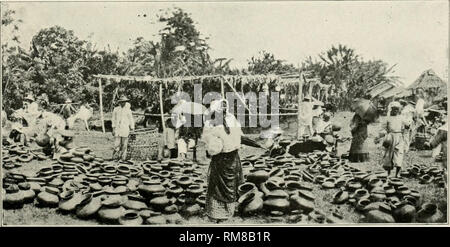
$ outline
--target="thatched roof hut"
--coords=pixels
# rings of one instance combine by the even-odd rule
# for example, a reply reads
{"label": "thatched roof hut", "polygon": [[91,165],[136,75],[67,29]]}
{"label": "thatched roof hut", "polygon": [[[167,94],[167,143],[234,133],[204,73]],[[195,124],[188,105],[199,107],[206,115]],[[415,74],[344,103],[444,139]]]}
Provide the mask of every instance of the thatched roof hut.
{"label": "thatched roof hut", "polygon": [[432,88],[441,88],[446,90],[447,86],[447,84],[438,76],[436,74],[432,69],[430,69],[423,72],[408,88],[409,89],[416,89],[421,88],[425,89]]}

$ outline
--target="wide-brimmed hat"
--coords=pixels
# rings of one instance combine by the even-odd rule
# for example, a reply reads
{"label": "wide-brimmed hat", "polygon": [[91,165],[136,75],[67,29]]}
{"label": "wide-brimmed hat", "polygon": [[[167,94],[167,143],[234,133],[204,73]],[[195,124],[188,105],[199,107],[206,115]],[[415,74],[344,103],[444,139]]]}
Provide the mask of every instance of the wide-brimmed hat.
{"label": "wide-brimmed hat", "polygon": [[68,97],[65,101],[66,104],[71,103],[72,103],[72,100],[69,98]]}
{"label": "wide-brimmed hat", "polygon": [[396,101],[394,103],[393,101],[390,107],[392,108],[395,108],[400,109],[402,107],[400,103]]}
{"label": "wide-brimmed hat", "polygon": [[116,101],[119,102],[126,102],[130,100],[126,97],[126,96],[122,96]]}
{"label": "wide-brimmed hat", "polygon": [[33,102],[35,101],[33,96],[29,95],[27,95],[24,99],[24,101],[28,101]]}
{"label": "wide-brimmed hat", "polygon": [[65,137],[73,137],[74,135],[74,133],[72,131],[68,130],[59,130],[58,133]]}

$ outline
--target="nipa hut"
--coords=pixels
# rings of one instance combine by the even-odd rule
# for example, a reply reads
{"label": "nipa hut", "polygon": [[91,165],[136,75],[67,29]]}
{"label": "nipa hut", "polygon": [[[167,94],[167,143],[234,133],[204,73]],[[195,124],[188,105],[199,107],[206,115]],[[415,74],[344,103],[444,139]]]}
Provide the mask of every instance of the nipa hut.
{"label": "nipa hut", "polygon": [[431,69],[430,69],[423,72],[407,89],[411,91],[415,95],[420,88],[425,92],[425,96],[427,100],[431,102],[447,95],[447,84]]}

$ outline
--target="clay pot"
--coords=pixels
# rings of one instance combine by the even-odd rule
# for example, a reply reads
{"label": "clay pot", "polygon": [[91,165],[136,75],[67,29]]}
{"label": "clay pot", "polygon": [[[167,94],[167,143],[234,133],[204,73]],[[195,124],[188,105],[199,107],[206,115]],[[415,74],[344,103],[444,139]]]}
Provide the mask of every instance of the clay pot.
{"label": "clay pot", "polygon": [[57,194],[51,193],[50,193],[46,190],[39,193],[36,198],[38,202],[38,205],[42,207],[58,207],[59,201]]}
{"label": "clay pot", "polygon": [[131,199],[129,198],[123,205],[124,208],[131,210],[138,210],[136,211],[142,210],[147,208],[147,205],[143,201]]}
{"label": "clay pot", "polygon": [[165,215],[166,221],[167,219],[167,224],[182,224],[184,220],[183,220],[182,216],[178,213],[175,213],[171,214]]}
{"label": "clay pot", "polygon": [[350,192],[356,191],[357,190],[361,188],[362,188],[362,186],[360,182],[358,182],[351,180],[353,181],[348,181],[346,187]]}
{"label": "clay pot", "polygon": [[294,210],[297,209],[299,209],[305,212],[306,213],[308,213],[314,210],[315,206],[314,204],[314,200],[311,200],[311,199],[299,194],[295,195],[292,195],[290,198],[290,208]]}
{"label": "clay pot", "polygon": [[61,199],[59,203],[59,210],[63,212],[70,212],[75,210],[77,206],[81,204],[84,201],[86,201],[90,199],[88,198],[93,196],[91,194],[87,194],[75,193],[74,195],[67,199]]}
{"label": "clay pot", "polygon": [[116,224],[118,223],[120,217],[124,215],[126,211],[122,206],[113,206],[115,207],[102,206],[98,212],[97,213],[100,221],[107,223]]}
{"label": "clay pot", "polygon": [[165,207],[163,211],[165,212],[163,213],[169,214],[173,214],[178,212],[178,206],[174,204],[170,205],[169,205]]}
{"label": "clay pot", "polygon": [[363,199],[358,200],[356,204],[356,209],[361,212],[363,212],[366,206],[367,206],[372,202],[368,199],[363,198]]}
{"label": "clay pot", "polygon": [[140,195],[141,195],[145,198],[151,198],[155,197],[155,195],[159,194],[164,193],[166,189],[161,185],[147,185],[143,184],[138,187],[138,191]]}
{"label": "clay pot", "polygon": [[404,184],[402,180],[398,178],[389,178],[388,180],[388,184],[394,186],[395,188],[399,188],[398,187],[403,185]]}
{"label": "clay pot", "polygon": [[357,201],[363,199],[368,199],[370,196],[369,192],[367,190],[363,189],[359,189],[354,192],[354,193],[351,197],[356,199]]}
{"label": "clay pot", "polygon": [[145,224],[152,225],[163,225],[167,224],[167,219],[163,216],[160,215],[156,216],[152,216],[148,218],[145,220]]}
{"label": "clay pot", "polygon": [[102,206],[101,199],[100,197],[94,197],[96,198],[91,198],[91,200],[85,204],[80,204],[80,206],[77,210],[76,213],[77,217],[82,218],[82,219],[89,218],[95,215]]}
{"label": "clay pot", "polygon": [[327,178],[322,184],[322,188],[326,189],[330,189],[335,187],[335,179],[333,178]]}
{"label": "clay pot", "polygon": [[[206,195],[200,195],[195,201],[195,203],[199,204],[201,207],[205,207],[206,205]],[[262,193],[260,193],[260,196],[262,196]]]}
{"label": "clay pot", "polygon": [[132,226],[138,225],[142,225],[143,221],[143,220],[139,214],[135,211],[131,210],[128,210],[124,212],[124,213],[119,219],[119,224],[122,225],[134,225]]}
{"label": "clay pot", "polygon": [[21,192],[22,192],[24,204],[31,203],[33,202],[36,196],[36,194],[34,190],[32,189],[30,184],[26,182],[21,182],[23,183],[19,183],[18,186]]}
{"label": "clay pot", "polygon": [[397,205],[396,204],[396,208],[393,212],[394,220],[395,218],[396,222],[405,223],[410,223],[415,222],[416,215],[416,211],[415,206],[413,206],[408,203],[401,203]]}
{"label": "clay pot", "polygon": [[255,170],[253,171],[247,175],[246,179],[248,180],[246,181],[253,183],[257,185],[262,183],[266,181],[269,177],[269,173],[263,170]]}
{"label": "clay pot", "polygon": [[395,220],[391,214],[377,210],[370,210],[366,215],[366,219],[365,219],[367,223],[395,223]]}
{"label": "clay pot", "polygon": [[169,196],[176,197],[180,195],[182,192],[183,194],[183,189],[180,187],[176,185],[174,185],[170,187],[167,190],[167,195]]}
{"label": "clay pot", "polygon": [[163,211],[165,207],[166,207],[170,204],[170,200],[165,196],[158,196],[160,197],[156,197],[150,200],[149,205],[154,209],[158,211]]}
{"label": "clay pot", "polygon": [[347,191],[341,190],[339,191],[335,194],[333,196],[333,203],[338,204],[342,204],[346,202],[349,198],[349,195]]}
{"label": "clay pot", "polygon": [[442,221],[443,219],[443,213],[438,209],[436,204],[429,203],[425,203],[417,213],[417,222],[424,223],[437,223]]}
{"label": "clay pot", "polygon": [[186,188],[193,183],[192,182],[192,181],[190,177],[184,176],[182,176],[176,180],[176,183],[181,187],[185,189]]}
{"label": "clay pot", "polygon": [[254,190],[250,191],[243,195],[238,199],[238,208],[239,212],[243,215],[253,215],[259,212],[263,207],[263,201],[262,197],[257,195]]}
{"label": "clay pot", "polygon": [[198,184],[191,184],[185,191],[186,196],[189,198],[193,199],[198,197],[203,191],[202,187]]}
{"label": "clay pot", "polygon": [[6,209],[15,209],[22,208],[24,203],[24,196],[17,185],[13,184],[12,185],[5,189],[6,193],[3,198],[3,207]]}
{"label": "clay pot", "polygon": [[200,206],[201,205],[195,204],[187,206],[186,206],[182,211],[184,215],[188,217],[200,214],[202,210]]}
{"label": "clay pot", "polygon": [[238,192],[239,196],[241,196],[245,194],[250,191],[256,190],[257,189],[255,185],[255,184],[248,182],[247,183],[241,184],[238,188]]}

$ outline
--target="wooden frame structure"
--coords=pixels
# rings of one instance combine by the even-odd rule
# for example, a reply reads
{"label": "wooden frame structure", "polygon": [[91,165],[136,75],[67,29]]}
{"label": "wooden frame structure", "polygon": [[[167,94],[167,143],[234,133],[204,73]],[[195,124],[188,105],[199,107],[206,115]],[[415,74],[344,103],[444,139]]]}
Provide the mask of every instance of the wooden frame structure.
{"label": "wooden frame structure", "polygon": [[[248,108],[244,99],[242,99],[237,91],[229,81],[239,78],[248,81],[262,79],[278,80],[287,83],[298,84],[298,104],[297,113],[289,113],[277,114],[284,116],[296,116],[300,117],[301,113],[300,108],[300,104],[303,99],[303,83],[313,83],[313,86],[310,86],[309,91],[310,95],[312,91],[312,87],[318,83],[320,84],[317,79],[306,79],[305,74],[300,71],[299,74],[281,75],[215,75],[193,76],[184,76],[165,78],[156,78],[149,76],[130,76],[108,75],[94,75],[98,82],[99,92],[100,115],[102,124],[102,131],[105,132],[103,109],[103,98],[102,79],[111,80],[117,83],[121,81],[131,81],[147,83],[159,83],[159,94],[160,114],[162,122],[163,133],[167,132],[166,131],[163,108],[163,101],[162,97],[163,90],[162,85],[171,82],[176,82],[198,80],[213,78],[220,79],[222,97],[225,98],[225,83],[231,88],[233,92],[237,94],[238,98],[244,105],[248,111]],[[269,116],[274,114],[265,114]],[[296,136],[299,136],[299,131]]]}

